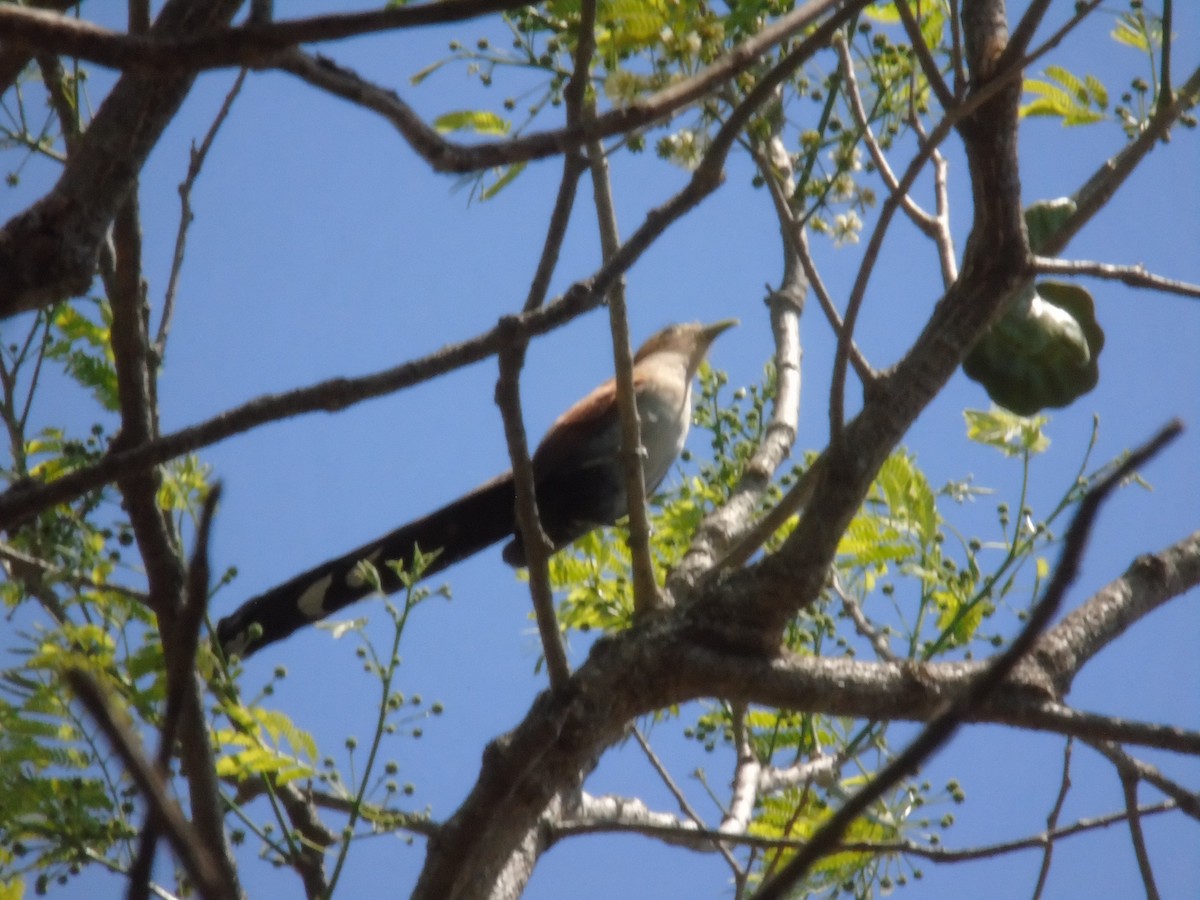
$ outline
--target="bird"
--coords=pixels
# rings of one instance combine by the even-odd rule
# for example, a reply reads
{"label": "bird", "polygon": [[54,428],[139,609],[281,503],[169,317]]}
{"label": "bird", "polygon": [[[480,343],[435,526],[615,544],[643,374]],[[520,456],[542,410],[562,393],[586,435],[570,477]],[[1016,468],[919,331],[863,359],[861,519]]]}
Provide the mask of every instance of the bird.
{"label": "bird", "polygon": [[[362,562],[374,565],[382,592],[394,593],[404,586],[389,561],[410,569],[417,548],[423,556],[438,552],[420,573],[423,579],[510,537],[501,557],[514,568],[526,565],[525,551],[515,515],[515,490],[511,471],[498,476],[448,504],[351,551],[304,572],[249,600],[217,624],[217,640],[227,654],[245,657],[374,593],[376,588],[364,574]],[[553,422],[531,458],[540,523],[555,552],[596,528],[615,523],[627,513],[626,485],[620,460],[620,428],[615,379],[609,379],[574,404]],[[730,318],[706,325],[697,322],[670,325],[651,336],[634,355],[633,379],[642,445],[642,462],[646,491],[651,492],[662,482],[684,446],[692,416],[692,382],[714,339],[738,322]]]}

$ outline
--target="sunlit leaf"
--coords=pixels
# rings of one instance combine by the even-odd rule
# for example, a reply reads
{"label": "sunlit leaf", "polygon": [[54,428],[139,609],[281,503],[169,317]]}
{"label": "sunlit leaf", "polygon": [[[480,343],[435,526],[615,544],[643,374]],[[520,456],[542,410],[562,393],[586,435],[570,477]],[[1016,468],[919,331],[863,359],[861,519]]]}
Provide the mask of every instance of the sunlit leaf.
{"label": "sunlit leaf", "polygon": [[476,133],[501,136],[507,134],[510,129],[510,123],[495,113],[484,110],[460,110],[446,113],[436,118],[433,125],[439,132],[472,131]]}
{"label": "sunlit leaf", "polygon": [[967,423],[967,437],[974,442],[993,447],[1010,456],[1026,453],[1039,454],[1049,447],[1050,440],[1043,430],[1048,420],[1045,416],[1024,417],[998,407],[986,411],[968,409],[963,412]]}

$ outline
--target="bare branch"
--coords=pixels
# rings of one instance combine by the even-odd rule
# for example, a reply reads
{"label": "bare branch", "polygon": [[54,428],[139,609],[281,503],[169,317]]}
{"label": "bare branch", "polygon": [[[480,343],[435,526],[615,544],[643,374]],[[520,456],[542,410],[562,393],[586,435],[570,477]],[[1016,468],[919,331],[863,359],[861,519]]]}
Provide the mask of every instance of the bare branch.
{"label": "bare branch", "polygon": [[[635,738],[653,768],[677,802],[681,811],[687,816],[690,822],[681,824],[682,827],[694,826],[697,830],[705,830],[704,820],[694,808],[649,743],[638,727],[632,729]],[[735,872],[741,871],[737,861],[727,847],[719,841],[713,841],[711,848],[720,853]]]}
{"label": "bare branch", "polygon": [[1131,772],[1139,779],[1147,782],[1171,798],[1180,810],[1194,819],[1200,821],[1200,792],[1193,792],[1174,781],[1165,777],[1159,769],[1126,753],[1118,744],[1106,741],[1088,742],[1092,747],[1111,761],[1121,770]]}
{"label": "bare branch", "polygon": [[461,21],[528,5],[528,0],[440,0],[436,2],[351,13],[331,14],[267,23],[252,23],[237,27],[209,27],[178,35],[150,34],[122,34],[82,20],[37,10],[8,6],[0,7],[0,36],[16,47],[27,47],[82,59],[118,69],[146,69],[156,71],[200,70],[225,67],[258,67],[269,65],[275,54],[300,44],[338,40],[379,32]]}
{"label": "bare branch", "polygon": [[834,591],[842,601],[843,608],[854,623],[856,631],[870,642],[878,658],[888,661],[896,661],[897,657],[891,650],[886,638],[878,632],[864,614],[857,600],[845,590],[835,572],[832,576],[831,583]]}
{"label": "bare branch", "polygon": [[552,547],[541,526],[537,506],[534,476],[524,429],[519,393],[519,371],[523,364],[528,338],[523,334],[513,318],[505,318],[499,326],[509,334],[499,353],[500,374],[496,390],[496,401],[500,408],[512,466],[516,501],[516,514],[528,566],[530,591],[547,666],[547,672],[552,690],[560,690],[571,676],[554,608],[552,588],[549,577],[548,561]]}
{"label": "bare branch", "polygon": [[1130,767],[1118,764],[1117,768],[1120,777],[1127,813],[1127,821],[1134,850],[1147,900],[1161,900],[1156,886],[1138,810],[1137,793],[1138,777],[1136,771]]}
{"label": "bare branch", "polygon": [[[54,188],[32,206],[8,220],[0,229],[0,318],[43,307],[88,290],[106,231],[128,194],[148,154],[190,90],[194,72],[152,76],[128,73],[119,79],[84,132]],[[163,5],[152,31],[157,36],[186,33],[229,20],[240,5],[240,0],[215,0],[200,4],[185,0],[169,0]],[[15,16],[43,15],[62,22],[64,18],[6,4],[0,6],[0,22],[8,22]]]}
{"label": "bare branch", "polygon": [[[920,207],[907,192],[898,194],[898,182],[872,130],[862,100],[849,47],[843,35],[839,34],[835,39],[834,46],[838,53],[845,90],[852,114],[878,172],[890,194],[897,197],[904,211],[918,228],[929,237],[937,237],[937,223],[934,217]],[[906,9],[905,3],[897,3],[897,9]]]}
{"label": "bare branch", "polygon": [[393,91],[376,86],[330,60],[296,51],[284,51],[272,64],[320,88],[381,115],[390,122],[421,157],[437,171],[461,173],[543,158],[576,149],[591,141],[636,130],[664,118],[702,98],[762,58],[764,54],[830,12],[827,22],[799,41],[785,60],[798,54],[804,60],[826,44],[829,33],[867,5],[870,0],[809,0],[734,48],[699,73],[629,105],[560,128],[501,141],[464,144],[448,141],[420,119],[413,109]]}
{"label": "bare branch", "polygon": [[1012,31],[1006,53],[1016,56],[1024,54],[1050,5],[1051,0],[1032,0],[1016,27]]}
{"label": "bare branch", "polygon": [[726,813],[718,827],[719,831],[726,834],[741,834],[746,832],[752,819],[755,805],[760,795],[760,780],[764,769],[749,739],[745,725],[745,704],[734,704],[734,731],[737,753],[734,774],[731,785],[731,794]]}
{"label": "bare branch", "polygon": [[1074,677],[1088,660],[1117,638],[1134,623],[1166,602],[1200,584],[1200,531],[1196,531],[1163,550],[1138,557],[1121,576],[1099,590],[1042,637],[1035,652],[1038,663],[1055,682],[1059,691],[1065,693]]}
{"label": "bare branch", "polygon": [[193,142],[187,173],[178,190],[181,202],[180,219],[175,242],[171,267],[164,295],[164,303],[160,321],[152,347],[158,364],[162,362],[174,312],[179,280],[184,259],[188,230],[194,218],[191,206],[191,193],[217,134],[228,115],[244,83],[248,70],[241,69],[198,148]]}
{"label": "bare branch", "polygon": [[900,0],[894,4],[926,80],[936,96],[943,109],[950,110],[954,108],[958,101],[945,82],[921,31],[920,26],[908,5],[907,0]]}
{"label": "bare branch", "polygon": [[553,209],[550,215],[542,251],[523,308],[523,312],[531,312],[544,304],[549,285],[558,261],[574,203],[579,179],[586,168],[586,162],[578,151],[564,154],[562,173]]}
{"label": "bare branch", "polygon": [[[35,54],[28,48],[14,43],[2,42],[0,46],[0,95],[2,95],[11,87]],[[75,4],[76,0],[27,0],[26,7],[62,12]]]}
{"label": "bare branch", "polygon": [[[646,489],[643,462],[645,456],[633,378],[633,355],[629,333],[624,278],[615,281],[607,296],[620,428],[620,460],[627,501],[628,535],[633,581],[634,618],[649,616],[665,607],[657,586],[650,549],[650,527],[646,501]],[[600,141],[594,140],[588,143],[588,156],[603,259],[608,260],[618,251],[620,241],[606,155]],[[585,4],[585,8],[592,8],[593,4]]]}
{"label": "bare branch", "polygon": [[1047,827],[1044,833],[1047,837],[1043,850],[1043,857],[1033,895],[1034,900],[1040,900],[1049,875],[1054,847],[1054,835],[1057,829],[1060,815],[1071,785],[1070,766],[1072,756],[1073,738],[1068,738],[1064,745],[1062,773],[1059,790],[1052,808],[1047,818]]}
{"label": "bare branch", "polygon": [[[543,249],[522,311],[529,312],[543,305],[561,249],[574,203],[579,179],[588,166],[582,154],[576,149],[563,154],[563,167],[554,207],[549,219]],[[574,70],[564,90],[568,125],[577,122],[583,115],[591,57],[594,50],[594,2],[581,7],[581,29],[577,41]],[[591,21],[589,27],[583,28],[585,20]]]}
{"label": "bare branch", "polygon": [[[1044,848],[1062,839],[1109,827],[1127,820],[1129,812],[1124,811],[1101,816],[1081,819],[1070,825],[1020,839],[975,847],[960,849],[937,847],[930,848],[908,842],[896,845],[848,842],[842,848],[849,851],[890,852],[901,853],[926,859],[936,864],[952,864],[975,860],[994,858],[1007,854],[1024,850]],[[1169,801],[1163,803],[1139,807],[1137,811],[1141,816],[1154,815],[1175,811],[1176,805]]]}
{"label": "bare branch", "polygon": [[[767,837],[753,834],[723,835],[718,831],[700,828],[669,815],[646,810],[640,801],[623,798],[590,798],[596,802],[585,807],[592,814],[583,819],[568,819],[551,825],[555,839],[598,833],[635,833],[661,840],[665,843],[699,851],[712,850],[712,842],[718,842],[764,850],[801,849],[805,843],[804,839]],[[1128,820],[1128,810],[1100,816],[1080,819],[1069,825],[1014,840],[958,849],[939,846],[933,847],[912,841],[890,842],[850,841],[839,845],[837,850],[876,855],[903,855],[925,859],[936,864],[952,864],[994,858],[1021,851],[1044,848],[1048,843],[1106,828]],[[1160,815],[1178,809],[1173,801],[1138,807],[1137,811],[1140,816]]]}
{"label": "bare branch", "polygon": [[1050,275],[1087,276],[1117,281],[1133,287],[1145,288],[1200,299],[1200,285],[1167,278],[1150,272],[1140,264],[1130,265],[1120,265],[1091,261],[1075,261],[1035,256],[1033,266],[1037,273]]}

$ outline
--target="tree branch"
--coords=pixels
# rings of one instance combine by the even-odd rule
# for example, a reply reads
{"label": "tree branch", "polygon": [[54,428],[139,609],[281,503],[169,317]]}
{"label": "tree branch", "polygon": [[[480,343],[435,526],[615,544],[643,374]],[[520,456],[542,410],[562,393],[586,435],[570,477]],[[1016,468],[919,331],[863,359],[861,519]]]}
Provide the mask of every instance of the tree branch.
{"label": "tree branch", "polygon": [[186,70],[193,72],[222,67],[259,67],[268,65],[278,53],[301,44],[340,40],[379,32],[457,22],[527,6],[529,0],[439,0],[435,2],[350,13],[331,14],[267,23],[250,23],[237,27],[198,27],[193,31],[174,35],[152,34],[123,34],[74,17],[7,5],[0,7],[0,36],[15,47],[25,47],[78,58],[121,70],[147,70],[158,73]]}
{"label": "tree branch", "polygon": [[1171,798],[1180,810],[1200,822],[1200,792],[1192,792],[1172,780],[1167,778],[1155,767],[1126,753],[1118,744],[1108,741],[1088,742],[1093,748],[1114,763],[1119,769],[1131,772],[1139,779],[1147,782]]}
{"label": "tree branch", "polygon": [[553,548],[542,530],[537,507],[535,481],[523,424],[519,392],[519,372],[523,364],[528,338],[523,335],[513,319],[505,318],[500,327],[510,333],[499,354],[499,379],[496,389],[496,401],[501,410],[505,434],[512,466],[516,501],[516,514],[528,565],[530,592],[547,667],[551,690],[560,690],[571,676],[555,611],[547,561]]}
{"label": "tree branch", "polygon": [[1035,256],[1032,263],[1036,273],[1052,275],[1085,276],[1118,281],[1133,287],[1145,288],[1200,299],[1200,285],[1167,278],[1151,273],[1140,264],[1130,265],[1120,265],[1091,261],[1075,261]]}
{"label": "tree branch", "polygon": [[[825,25],[840,25],[868,4],[870,0],[809,0],[734,48],[695,75],[626,106],[559,128],[501,141],[464,144],[448,141],[426,124],[395,92],[369,83],[355,73],[323,57],[314,57],[296,50],[283,52],[273,64],[314,86],[378,113],[393,125],[416,152],[436,171],[462,173],[538,159],[577,149],[591,141],[641,129],[697,101],[759,61],[763,55],[829,13]],[[800,40],[789,56],[799,53],[804,59],[823,46],[829,33],[824,25]]]}
{"label": "tree branch", "polygon": [[[119,79],[80,138],[56,185],[48,194],[0,227],[0,319],[50,305],[66,297],[85,293],[91,282],[106,230],[131,189],[148,154],[190,90],[194,72],[152,76],[130,73]],[[242,0],[215,0],[199,4],[188,0],[167,0],[150,33],[156,37],[190,32],[229,20]],[[17,15],[62,17],[5,4],[0,9],[1,22]]]}
{"label": "tree branch", "polygon": [[1058,563],[1042,598],[1032,609],[1024,627],[1005,650],[991,661],[965,692],[951,701],[911,744],[880,771],[830,818],[789,862],[761,887],[756,896],[760,900],[778,900],[791,891],[818,860],[832,851],[855,819],[945,743],[973,709],[983,704],[1035,645],[1039,634],[1058,610],[1067,590],[1077,577],[1082,556],[1101,505],[1122,480],[1154,456],[1181,432],[1181,426],[1176,421],[1165,428],[1149,442],[1130,454],[1126,461],[1091,489],[1082,500],[1067,532]]}
{"label": "tree branch", "polygon": [[1073,739],[1068,738],[1064,746],[1062,773],[1059,790],[1051,810],[1047,817],[1047,827],[1044,833],[1047,837],[1043,849],[1042,860],[1033,895],[1034,900],[1040,900],[1049,875],[1055,843],[1054,836],[1057,830],[1059,818],[1068,793],[1071,786],[1070,767],[1072,757]]}
{"label": "tree branch", "polygon": [[[839,34],[833,44],[838,53],[842,75],[845,85],[845,92],[852,114],[873,162],[889,194],[896,196],[906,214],[917,228],[930,237],[937,237],[937,220],[919,206],[907,192],[900,194],[898,182],[872,130],[862,100],[849,47],[844,37]],[[905,10],[912,17],[905,4],[901,1],[895,8]]]}
{"label": "tree branch", "polygon": [[1196,531],[1171,546],[1152,554],[1146,554],[1136,558],[1123,575],[1099,590],[1041,638],[1034,654],[1037,663],[1055,683],[1057,690],[1064,694],[1069,689],[1072,679],[1093,656],[1116,639],[1133,624],[1174,597],[1181,595],[1200,583],[1200,531]]}
{"label": "tree branch", "polygon": [[218,132],[226,119],[244,83],[248,70],[242,69],[237,75],[222,104],[198,147],[193,142],[187,172],[178,189],[180,197],[180,219],[174,247],[171,266],[164,295],[163,309],[152,347],[158,365],[162,364],[175,306],[179,279],[185,255],[187,234],[194,217],[191,205],[191,193]]}
{"label": "tree branch", "polygon": [[1136,771],[1126,765],[1117,765],[1124,796],[1130,835],[1146,895],[1147,900],[1160,900],[1160,895],[1157,889],[1141,824],[1137,796],[1138,777]]}
{"label": "tree branch", "polygon": [[[629,333],[624,278],[615,280],[607,298],[619,417],[621,470],[626,492],[626,510],[628,518],[628,542],[631,558],[634,616],[651,615],[665,607],[657,586],[650,549],[650,526],[646,503],[646,488],[643,464],[646,452],[643,445],[633,377],[633,354]],[[607,261],[618,251],[620,239],[606,156],[599,139],[588,143],[588,155],[602,256]],[[585,2],[584,9],[592,9],[594,19],[594,4]]]}
{"label": "tree branch", "polygon": [[65,676],[74,693],[106,736],[130,777],[147,803],[158,825],[201,896],[218,900],[239,896],[237,882],[229,880],[215,853],[186,818],[139,747],[135,738],[118,718],[100,685],[82,669],[68,669]]}

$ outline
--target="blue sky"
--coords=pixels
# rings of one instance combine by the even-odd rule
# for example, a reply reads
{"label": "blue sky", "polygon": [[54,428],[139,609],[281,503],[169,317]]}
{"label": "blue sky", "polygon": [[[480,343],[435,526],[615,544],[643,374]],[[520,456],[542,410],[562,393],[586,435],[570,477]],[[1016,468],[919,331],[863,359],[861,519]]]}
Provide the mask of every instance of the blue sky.
{"label": "blue sky", "polygon": [[[558,181],[558,162],[536,164],[494,201],[472,205],[452,177],[432,175],[384,122],[280,73],[252,74],[211,154],[192,199],[195,216],[161,391],[164,432],[195,422],[264,393],[387,367],[489,328],[524,300]],[[213,602],[221,615],[247,597],[448,500],[507,467],[500,417],[492,402],[496,363],[489,361],[334,416],[314,415],[265,427],[202,452],[227,488],[215,532],[214,563],[241,573]],[[1183,417],[1189,432],[1143,473],[1155,490],[1126,489],[1105,508],[1071,604],[1121,573],[1136,554],[1163,548],[1196,528],[1200,518],[1200,309],[1196,302],[1092,281],[1106,340],[1099,387],[1049,423],[1053,446],[1035,467],[1031,505],[1043,511],[1070,482],[1098,414],[1097,462],[1145,439],[1173,415]],[[418,741],[398,738],[390,753],[438,819],[449,815],[474,782],[484,742],[513,726],[543,685],[526,591],[492,550],[449,571],[455,599],[419,608],[405,638],[400,688],[447,705]],[[667,233],[628,275],[634,340],[671,321],[739,316],[744,325],[718,340],[711,357],[736,386],[756,381],[771,350],[762,289],[781,273],[777,228],[765,192],[750,190],[746,159],[732,159],[725,187]],[[1160,274],[1200,283],[1200,187],[1197,133],[1178,130],[1067,249],[1066,257],[1144,264]],[[955,847],[1022,836],[1044,827],[1060,778],[1061,740],[990,727],[965,731],[923,774],[935,783],[957,776],[969,794],[946,841]],[[1142,621],[1084,670],[1069,699],[1082,709],[1200,728],[1199,615],[1195,592]],[[540,864],[527,897],[728,897],[728,876],[720,860],[624,837],[574,839],[554,848]],[[311,629],[262,654],[247,665],[247,684],[265,680],[277,664],[289,667],[277,703],[336,754],[348,733],[365,740],[378,697],[353,656],[353,643]],[[906,441],[935,485],[969,476],[998,495],[946,513],[966,533],[995,537],[995,501],[1015,498],[1020,466],[966,441],[961,410],[988,405],[982,390],[960,374],[923,415]],[[470,42],[485,29],[472,23],[428,32],[339,42],[325,52],[399,92],[425,115],[501,100],[504,84],[485,92],[452,66],[413,90],[406,79],[442,54],[451,37]],[[875,271],[857,337],[873,364],[892,363],[921,326],[940,290],[933,248],[906,225],[897,227]],[[157,312],[169,266],[188,145],[204,133],[235,73],[205,74],[146,166],[142,184],[146,269]],[[530,437],[611,370],[606,315],[597,311],[532,345],[521,386]],[[1113,123],[1069,130],[1049,121],[1028,121],[1021,131],[1024,201],[1070,193],[1124,140]],[[1120,826],[1059,845],[1047,897],[1133,896],[1140,885],[1127,834]],[[998,898],[1030,894],[1040,858],[1029,852],[985,863],[934,869],[909,896]],[[424,851],[387,837],[367,840],[352,855],[344,896],[403,895],[416,877]],[[814,302],[804,318],[804,392],[798,450],[824,446],[832,340]],[[687,175],[648,155],[613,161],[614,190],[623,234],[682,184]],[[1200,880],[1194,831],[1176,819],[1145,823],[1163,897],[1184,897]],[[680,722],[656,726],[653,742],[702,811],[717,815],[689,773],[700,765],[718,790],[729,781],[730,760],[682,740]],[[1100,15],[1055,61],[1105,78],[1113,95],[1136,63],[1133,52],[1104,41],[1111,19]],[[1108,764],[1078,746],[1064,822],[1121,808],[1120,785]],[[675,808],[634,745],[607,756],[587,789],[640,795],[654,809]],[[554,285],[556,292],[594,269],[600,252],[583,191]],[[834,297],[845,297],[860,254],[817,237],[813,252]],[[1176,3],[1178,73],[1200,60],[1200,9]],[[299,895],[298,882],[247,857],[242,872],[251,896]],[[958,249],[970,216],[965,161],[950,149]],[[63,385],[53,385],[39,414],[48,422],[92,412]],[[6,217],[25,205],[51,170],[31,162],[21,188],[0,194]],[[1194,762],[1146,752],[1144,756],[1191,785],[1200,771]],[[378,605],[361,605],[375,640],[385,642],[390,628]],[[298,1],[279,10],[297,17],[318,8]],[[581,662],[588,643],[575,636],[570,659]]]}

